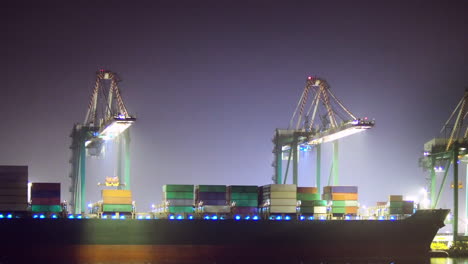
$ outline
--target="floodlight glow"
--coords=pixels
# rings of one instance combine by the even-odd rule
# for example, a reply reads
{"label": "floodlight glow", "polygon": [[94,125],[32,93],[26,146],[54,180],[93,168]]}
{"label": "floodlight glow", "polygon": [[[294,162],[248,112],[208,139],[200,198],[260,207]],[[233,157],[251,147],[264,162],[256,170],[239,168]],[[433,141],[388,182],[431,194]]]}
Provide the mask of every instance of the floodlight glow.
{"label": "floodlight glow", "polygon": [[260,218],[256,215],[255,215],[251,218],[255,221],[256,221]]}
{"label": "floodlight glow", "polygon": [[351,217],[349,216],[345,216],[345,220],[351,220]]}
{"label": "floodlight glow", "polygon": [[174,220],[175,218],[175,216],[174,215],[170,215],[169,218],[169,220]]}
{"label": "floodlight glow", "polygon": [[13,217],[12,214],[8,214],[7,217],[9,219],[11,219]]}
{"label": "floodlight glow", "polygon": [[184,217],[181,215],[177,215],[176,219],[178,220],[182,220]]}
{"label": "floodlight glow", "polygon": [[44,213],[43,215],[42,213],[39,217],[40,219],[44,219],[45,217]]}
{"label": "floodlight glow", "polygon": [[78,219],[82,219],[82,215],[80,214],[75,217]]}
{"label": "floodlight glow", "polygon": [[250,220],[250,216],[246,216],[244,219],[246,220]]}
{"label": "floodlight glow", "polygon": [[144,216],[140,215],[136,218],[140,220],[144,218],[142,217]]}
{"label": "floodlight glow", "polygon": [[125,130],[133,124],[134,120],[135,119],[131,118],[129,119],[116,119],[112,120],[110,124],[105,127],[103,131],[99,133],[99,138],[103,139],[104,140],[110,140],[115,138],[125,131]]}
{"label": "floodlight glow", "polygon": [[317,137],[312,138],[308,143],[310,145],[316,145],[324,143],[329,142],[342,138],[361,132],[362,132],[372,127],[374,125],[356,125],[349,123],[351,124],[345,125],[349,127],[345,128],[341,127],[336,129],[331,129],[323,133]]}
{"label": "floodlight glow", "polygon": [[286,217],[285,215],[285,220],[291,220],[291,218],[288,214]]}
{"label": "floodlight glow", "polygon": [[207,215],[205,216],[204,217],[205,220],[209,220],[210,218],[211,217]]}
{"label": "floodlight glow", "polygon": [[188,218],[189,220],[193,220],[193,215],[189,215]]}
{"label": "floodlight glow", "polygon": [[214,215],[210,218],[213,220],[218,220],[218,216]]}
{"label": "floodlight glow", "polygon": [[379,215],[378,220],[385,220],[384,216],[380,216]]}
{"label": "floodlight glow", "polygon": [[235,220],[240,220],[241,218],[241,216],[240,215],[236,215],[235,218]]}
{"label": "floodlight glow", "polygon": [[300,216],[300,218],[298,218],[302,221],[305,220],[305,216]]}
{"label": "floodlight glow", "polygon": [[121,219],[126,219],[125,215],[121,215],[120,218]]}
{"label": "floodlight glow", "polygon": [[103,219],[107,219],[107,215],[104,215],[103,213],[102,217]]}
{"label": "floodlight glow", "polygon": [[151,219],[151,216],[148,215],[147,217],[146,215],[146,219]]}
{"label": "floodlight glow", "polygon": [[[33,216],[34,219],[38,218],[38,216],[39,215],[35,214]],[[0,218],[3,218],[3,216],[2,214]]]}
{"label": "floodlight glow", "polygon": [[117,216],[116,215],[112,215],[111,218],[112,219],[117,219]]}
{"label": "floodlight glow", "polygon": [[276,216],[276,219],[274,220],[282,220],[282,217],[280,216]]}

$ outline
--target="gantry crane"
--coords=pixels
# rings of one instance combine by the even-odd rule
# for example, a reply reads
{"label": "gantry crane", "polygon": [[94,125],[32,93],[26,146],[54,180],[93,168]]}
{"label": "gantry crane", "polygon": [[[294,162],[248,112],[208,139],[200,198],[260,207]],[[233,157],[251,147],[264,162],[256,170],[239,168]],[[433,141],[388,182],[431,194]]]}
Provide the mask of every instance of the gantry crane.
{"label": "gantry crane", "polygon": [[[297,185],[298,179],[298,147],[303,146],[315,146],[317,156],[316,175],[316,185],[320,191],[321,185],[321,144],[329,142],[333,142],[333,159],[331,173],[328,185],[338,185],[338,139],[344,137],[367,130],[373,127],[375,122],[366,118],[356,118],[332,92],[326,80],[315,77],[308,77],[306,83],[305,87],[290,121],[288,129],[276,129],[273,141],[275,146],[273,151],[275,155],[275,161],[272,163],[275,168],[275,173],[273,177],[273,181],[278,184],[286,183],[290,162],[293,161],[293,183]],[[284,178],[283,180],[283,153],[288,153],[287,165]]]}
{"label": "gantry crane", "polygon": [[74,213],[81,213],[85,211],[86,205],[85,193],[86,183],[86,156],[102,156],[105,141],[117,139],[119,145],[118,150],[117,173],[118,177],[124,177],[118,181],[123,183],[118,188],[129,189],[130,179],[130,154],[129,150],[130,144],[129,128],[137,119],[129,114],[122,99],[118,86],[119,79],[115,73],[105,70],[99,70],[96,74],[96,82],[92,93],[84,123],[74,125],[71,133],[72,143],[70,147],[72,151],[72,156],[70,160],[71,166],[71,188],[70,186],[71,198],[70,204]]}
{"label": "gantry crane", "polygon": [[[454,204],[453,211],[453,240],[456,242],[458,234],[458,220],[459,210],[458,206],[459,196],[459,190],[462,186],[459,183],[458,171],[459,163],[463,162],[467,163],[468,159],[468,122],[466,122],[468,106],[468,91],[465,91],[463,96],[445,123],[440,132],[441,136],[431,140],[424,145],[424,154],[421,163],[422,167],[430,171],[430,184],[429,188],[430,196],[431,208],[437,208],[450,167],[452,164],[453,180],[453,200]],[[465,200],[465,207],[466,218],[468,218],[468,191],[466,191]],[[443,176],[439,179],[440,185],[438,186],[437,172],[442,172]],[[465,227],[465,235],[468,235],[468,226]],[[468,181],[468,173],[467,175],[467,183]]]}

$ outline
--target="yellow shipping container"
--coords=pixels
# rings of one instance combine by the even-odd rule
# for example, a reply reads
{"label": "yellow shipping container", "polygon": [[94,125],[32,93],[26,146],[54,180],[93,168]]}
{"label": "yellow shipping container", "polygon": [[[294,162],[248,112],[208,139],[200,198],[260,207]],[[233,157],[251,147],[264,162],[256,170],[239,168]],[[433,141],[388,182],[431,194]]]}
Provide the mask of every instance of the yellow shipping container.
{"label": "yellow shipping container", "polygon": [[132,198],[130,197],[103,197],[103,203],[106,204],[132,204]]}
{"label": "yellow shipping container", "polygon": [[269,198],[272,199],[296,199],[297,193],[295,192],[272,192],[269,194]]}
{"label": "yellow shipping container", "polygon": [[122,190],[104,189],[106,190],[102,190],[102,198],[107,197],[127,197],[131,198],[132,196],[132,194],[130,190]]}

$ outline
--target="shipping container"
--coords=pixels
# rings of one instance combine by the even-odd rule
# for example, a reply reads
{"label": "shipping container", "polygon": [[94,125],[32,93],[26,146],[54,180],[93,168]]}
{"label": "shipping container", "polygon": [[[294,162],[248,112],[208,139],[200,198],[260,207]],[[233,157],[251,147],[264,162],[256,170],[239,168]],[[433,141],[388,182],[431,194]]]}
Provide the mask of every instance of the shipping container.
{"label": "shipping container", "polygon": [[60,205],[44,205],[34,204],[32,205],[31,206],[31,211],[34,212],[61,212],[62,210],[62,206]]}
{"label": "shipping container", "polygon": [[297,185],[293,184],[272,184],[263,186],[262,187],[263,192],[296,192],[297,194]]}
{"label": "shipping container", "polygon": [[332,207],[331,210],[333,214],[345,214],[346,210],[345,207]]}
{"label": "shipping container", "polygon": [[356,193],[326,193],[322,195],[323,199],[324,200],[358,200],[358,194]]}
{"label": "shipping container", "polygon": [[345,209],[345,214],[350,215],[357,215],[358,209],[358,207],[356,206],[346,206]]}
{"label": "shipping container", "polygon": [[131,204],[103,204],[102,207],[102,211],[105,212],[132,212],[133,210],[133,208]]}
{"label": "shipping container", "polygon": [[256,207],[236,207],[232,208],[234,214],[247,215],[254,214],[258,214],[258,208]]}
{"label": "shipping container", "polygon": [[163,195],[163,199],[191,199],[193,200],[195,196],[193,192],[181,192],[183,191],[178,192],[174,191],[169,191],[171,192],[164,192]]}
{"label": "shipping container", "polygon": [[170,206],[167,208],[167,212],[170,213],[192,213],[194,212],[194,208],[191,206]]}
{"label": "shipping container", "polygon": [[27,207],[27,203],[15,203],[11,204],[5,203],[0,203],[0,212],[15,211],[26,211]]}
{"label": "shipping container", "polygon": [[104,204],[132,204],[132,198],[130,197],[103,197],[102,199]]}
{"label": "shipping container", "polygon": [[265,209],[267,210],[271,213],[296,213],[296,206],[286,206],[272,205],[274,206],[270,206],[267,208]]}
{"label": "shipping container", "polygon": [[167,199],[163,201],[170,206],[193,206],[194,204],[194,200],[190,199]]}
{"label": "shipping container", "polygon": [[34,205],[59,205],[61,202],[60,198],[31,198],[31,204]]}
{"label": "shipping container", "polygon": [[278,206],[296,206],[297,202],[297,200],[295,199],[270,199],[270,205],[273,206],[277,205]]}
{"label": "shipping container", "polygon": [[316,193],[297,193],[297,200],[306,200],[310,201],[317,200],[321,200],[320,194]]}
{"label": "shipping container", "polygon": [[206,205],[202,207],[202,211],[205,213],[230,213],[231,211],[231,210],[230,206],[225,206],[227,205],[222,206],[210,205]]}
{"label": "shipping container", "polygon": [[8,188],[2,185],[0,185],[0,196],[27,196],[28,190],[27,191],[27,186],[23,186],[23,188],[17,188],[19,187],[13,188]]}
{"label": "shipping container", "polygon": [[258,186],[250,186],[234,185],[230,185],[232,186],[228,186],[228,192],[235,193],[257,193],[258,191]]}
{"label": "shipping container", "polygon": [[313,209],[314,207],[313,211],[314,209],[314,214],[326,214],[327,212],[327,207],[325,206],[314,206]]}
{"label": "shipping container", "polygon": [[263,192],[263,199],[296,199],[297,193],[295,192]]}
{"label": "shipping container", "polygon": [[389,201],[392,202],[402,202],[403,200],[403,196],[401,195],[390,195],[389,197]]}
{"label": "shipping container", "polygon": [[339,206],[337,207],[344,206],[350,206],[354,207],[358,206],[358,201],[353,200],[349,201],[351,200],[334,200],[336,201],[332,201],[332,206]]}
{"label": "shipping container", "polygon": [[253,193],[242,193],[232,192],[228,195],[228,199],[231,200],[257,200],[258,198],[258,194],[257,192]]}
{"label": "shipping container", "polygon": [[201,200],[197,201],[197,205],[198,204],[202,202],[204,206],[205,205],[215,205],[219,206],[223,205],[227,205],[227,200],[223,199],[225,200]]}
{"label": "shipping container", "polygon": [[121,190],[109,189],[106,189],[102,190],[102,197],[122,197],[131,198],[132,196],[132,194],[130,190]]}
{"label": "shipping container", "polygon": [[235,202],[235,206],[240,207],[257,207],[258,205],[258,200],[231,200],[231,204],[232,206]]}
{"label": "shipping container", "polygon": [[222,192],[200,192],[199,191],[197,200],[222,200],[226,201],[226,194]]}
{"label": "shipping container", "polygon": [[358,193],[358,187],[356,186],[325,186],[323,189],[324,193]]}
{"label": "shipping container", "polygon": [[297,187],[297,193],[304,193],[317,194],[318,192],[318,191],[317,187]]}
{"label": "shipping container", "polygon": [[194,185],[185,185],[173,184],[169,184],[167,185],[163,185],[163,192],[194,192]]}
{"label": "shipping container", "polygon": [[300,212],[304,214],[309,214],[307,213],[313,214],[314,212],[314,207],[312,206],[313,207],[305,206],[301,206],[300,208]]}
{"label": "shipping container", "polygon": [[27,195],[22,195],[24,196],[0,196],[0,204],[27,204]]}
{"label": "shipping container", "polygon": [[33,192],[38,190],[49,191],[60,191],[60,183],[55,183],[39,182],[35,182],[31,184],[31,191]]}
{"label": "shipping container", "polygon": [[227,189],[227,186],[223,185],[197,185],[196,188],[197,191],[201,193],[204,192],[223,192],[225,193]]}

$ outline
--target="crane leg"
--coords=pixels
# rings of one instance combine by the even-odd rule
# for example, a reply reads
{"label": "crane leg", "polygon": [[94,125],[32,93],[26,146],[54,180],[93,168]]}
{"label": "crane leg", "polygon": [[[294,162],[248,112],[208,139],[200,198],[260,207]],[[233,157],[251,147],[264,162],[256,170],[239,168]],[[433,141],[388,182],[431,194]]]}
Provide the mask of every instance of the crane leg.
{"label": "crane leg", "polygon": [[453,195],[454,199],[454,206],[453,213],[454,211],[453,228],[453,243],[457,242],[458,238],[458,186],[458,160],[459,162],[458,155],[458,144],[454,143],[453,154],[453,160],[454,168],[453,166],[454,182],[454,191]]}
{"label": "crane leg", "polygon": [[333,143],[333,157],[332,174],[333,180],[332,182],[335,186],[339,184],[338,173],[339,164],[338,157],[339,152],[338,154],[339,149],[338,140],[335,140]]}
{"label": "crane leg", "polygon": [[296,139],[292,145],[293,161],[293,184],[294,184],[298,185],[298,146],[297,141]]}
{"label": "crane leg", "polygon": [[130,144],[130,131],[127,129],[123,134],[125,146],[124,147],[125,151],[124,164],[124,170],[125,188],[126,190],[130,190]]}
{"label": "crane leg", "polygon": [[123,164],[122,164],[123,142],[123,135],[121,134],[116,138],[116,142],[118,146],[117,151],[117,161],[116,165],[117,169],[117,175],[120,185],[119,183],[118,190],[125,189],[121,184],[126,182],[122,182],[124,178],[122,174],[122,168]]}
{"label": "crane leg", "polygon": [[431,203],[430,207],[433,209],[435,208],[436,204],[436,182],[435,163],[435,158],[433,157],[431,157],[431,170],[430,168],[431,184],[430,189]]}
{"label": "crane leg", "polygon": [[85,147],[84,142],[81,144],[80,159],[80,191],[79,189],[80,196],[78,200],[76,200],[75,204],[79,206],[79,207],[75,209],[76,213],[83,213],[85,212],[86,204],[86,151]]}
{"label": "crane leg", "polygon": [[321,192],[321,146],[320,144],[316,146],[316,185],[319,195]]}

